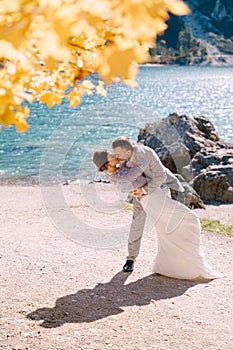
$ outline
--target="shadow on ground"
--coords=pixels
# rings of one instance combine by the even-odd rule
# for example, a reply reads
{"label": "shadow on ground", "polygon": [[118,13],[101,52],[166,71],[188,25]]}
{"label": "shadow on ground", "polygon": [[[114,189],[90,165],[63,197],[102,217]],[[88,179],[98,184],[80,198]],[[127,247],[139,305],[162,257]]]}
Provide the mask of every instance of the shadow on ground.
{"label": "shadow on ground", "polygon": [[53,328],[58,327],[66,323],[75,323],[92,322],[106,317],[124,312],[123,307],[136,305],[140,306],[147,305],[154,300],[167,299],[182,295],[190,288],[197,284],[209,282],[182,280],[168,278],[156,275],[149,275],[131,283],[124,285],[129,275],[123,272],[119,272],[108,282],[103,284],[99,283],[92,289],[82,289],[73,294],[67,295],[57,299],[55,306],[52,308],[42,308],[34,311],[26,316],[32,320],[43,320],[41,326],[47,328]]}

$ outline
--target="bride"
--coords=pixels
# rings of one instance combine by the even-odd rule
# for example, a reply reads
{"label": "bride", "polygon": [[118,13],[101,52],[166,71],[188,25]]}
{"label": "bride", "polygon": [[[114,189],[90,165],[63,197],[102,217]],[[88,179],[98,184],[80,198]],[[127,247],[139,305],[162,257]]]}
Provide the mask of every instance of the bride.
{"label": "bride", "polygon": [[171,199],[168,193],[169,189],[164,189],[158,188],[149,194],[147,194],[146,189],[147,179],[142,174],[136,178],[132,178],[125,176],[130,169],[121,164],[119,160],[107,150],[96,151],[93,155],[93,160],[99,171],[105,171],[109,176],[110,182],[118,184],[123,192],[130,192],[139,201],[157,233],[158,248],[152,270],[153,272],[170,277],[182,279],[197,279],[201,278],[208,279],[221,278],[222,274],[212,269],[207,262],[201,247],[201,226],[198,216],[191,210],[177,201]]}

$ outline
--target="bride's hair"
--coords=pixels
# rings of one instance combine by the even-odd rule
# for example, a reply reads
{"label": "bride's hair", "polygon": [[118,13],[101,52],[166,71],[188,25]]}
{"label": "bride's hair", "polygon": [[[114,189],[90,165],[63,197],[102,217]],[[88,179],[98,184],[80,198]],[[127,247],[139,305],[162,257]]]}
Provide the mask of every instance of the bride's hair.
{"label": "bride's hair", "polygon": [[95,151],[93,155],[93,161],[96,166],[97,166],[98,170],[99,171],[103,172],[103,171],[107,170],[108,157],[109,151],[107,149],[103,149],[101,150]]}

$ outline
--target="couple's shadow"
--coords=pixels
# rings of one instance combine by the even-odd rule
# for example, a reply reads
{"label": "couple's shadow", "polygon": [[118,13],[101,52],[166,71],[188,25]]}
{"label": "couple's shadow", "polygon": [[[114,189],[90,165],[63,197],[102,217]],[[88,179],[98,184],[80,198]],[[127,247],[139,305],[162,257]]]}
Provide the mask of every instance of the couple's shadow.
{"label": "couple's shadow", "polygon": [[184,294],[186,290],[194,286],[198,283],[205,283],[207,282],[172,279],[156,275],[149,275],[138,280],[125,285],[127,279],[129,274],[123,272],[119,272],[108,282],[103,284],[99,283],[92,289],[82,289],[73,294],[67,295],[57,299],[55,306],[52,308],[42,308],[34,311],[26,316],[33,320],[43,320],[41,327],[49,328],[58,327],[66,323],[75,323],[92,322],[112,315],[116,315],[124,311],[122,307],[137,305],[140,306],[147,305],[153,300],[169,299]]}

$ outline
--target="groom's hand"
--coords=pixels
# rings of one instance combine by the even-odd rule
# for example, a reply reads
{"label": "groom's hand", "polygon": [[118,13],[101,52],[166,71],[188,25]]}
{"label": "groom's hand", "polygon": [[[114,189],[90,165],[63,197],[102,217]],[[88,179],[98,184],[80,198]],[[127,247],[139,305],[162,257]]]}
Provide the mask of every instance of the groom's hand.
{"label": "groom's hand", "polygon": [[147,193],[143,187],[140,187],[136,189],[131,193],[134,197],[141,197],[146,194],[147,194]]}

